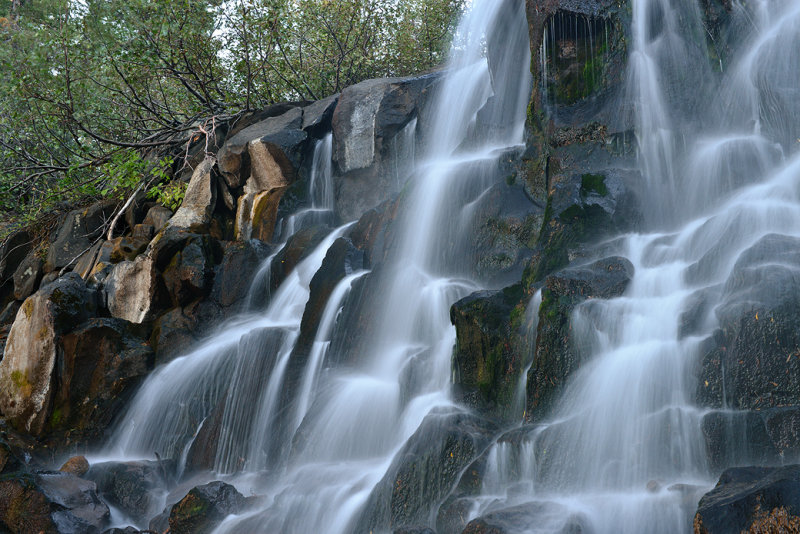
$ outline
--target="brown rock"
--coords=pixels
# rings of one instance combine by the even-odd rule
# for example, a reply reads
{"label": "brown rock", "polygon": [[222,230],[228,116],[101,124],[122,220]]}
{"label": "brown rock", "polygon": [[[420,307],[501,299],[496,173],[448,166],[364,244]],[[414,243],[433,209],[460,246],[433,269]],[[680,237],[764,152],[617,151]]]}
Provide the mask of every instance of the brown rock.
{"label": "brown rock", "polygon": [[84,456],[75,456],[68,459],[59,469],[59,471],[81,477],[89,471],[89,464],[87,460]]}

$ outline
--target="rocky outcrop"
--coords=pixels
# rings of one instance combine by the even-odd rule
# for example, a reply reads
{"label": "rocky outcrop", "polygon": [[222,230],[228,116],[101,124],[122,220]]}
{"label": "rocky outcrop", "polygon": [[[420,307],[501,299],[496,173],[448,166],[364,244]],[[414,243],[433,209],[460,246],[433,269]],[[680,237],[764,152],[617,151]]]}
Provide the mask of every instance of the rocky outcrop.
{"label": "rocky outcrop", "polygon": [[[398,192],[403,180],[399,180],[396,171],[388,166],[389,160],[410,149],[402,143],[415,143],[414,136],[391,143],[402,129],[422,113],[433,84],[440,78],[438,74],[417,77],[368,80],[347,88],[341,94],[332,119],[332,124],[334,139],[333,156],[338,172],[336,176],[336,211],[339,218],[345,221],[357,219],[367,210],[377,206]],[[405,162],[397,162],[397,166],[402,168]]]}
{"label": "rocky outcrop", "polygon": [[566,266],[584,253],[588,244],[602,237],[606,237],[633,227],[639,215],[636,198],[626,184],[634,178],[630,173],[608,169],[600,173],[560,174],[552,177],[551,190],[544,216],[545,221],[532,259],[523,276],[523,283],[530,288],[543,280],[548,274]]}
{"label": "rocky outcrop", "polygon": [[143,255],[138,257],[133,261],[126,261],[118,264],[113,268],[104,285],[107,298],[107,308],[112,316],[137,324],[152,320],[166,307],[169,297],[165,287],[163,278],[152,258]]}
{"label": "rocky outcrop", "polygon": [[456,327],[457,340],[453,358],[453,381],[457,400],[487,416],[509,420],[519,417],[520,413],[515,413],[514,398],[523,370],[523,349],[519,335],[523,326],[521,320],[524,315],[523,292],[520,284],[500,291],[482,291],[471,295],[455,303],[450,310],[451,321]]}
{"label": "rocky outcrop", "polygon": [[100,533],[110,518],[109,508],[97,498],[95,483],[64,473],[40,473],[38,474],[19,474],[3,477],[0,481],[0,525],[4,531],[16,534],[23,534],[35,532],[51,534],[70,532]]}
{"label": "rocky outcrop", "polygon": [[93,241],[101,235],[105,227],[105,223],[113,217],[117,202],[111,201],[92,204],[88,208],[71,211],[58,229],[52,236],[43,270],[47,273],[67,267],[76,261],[80,256],[91,248]]}
{"label": "rocky outcrop", "polygon": [[363,531],[415,527],[428,523],[431,514],[455,486],[462,471],[480,455],[489,444],[496,428],[492,423],[472,415],[457,412],[441,413],[429,415],[395,458],[383,479],[374,490],[365,508],[365,512],[359,524]]}
{"label": "rocky outcrop", "polygon": [[461,534],[510,534],[521,531],[532,525],[541,525],[546,527],[549,532],[564,534],[578,534],[586,532],[592,532],[590,525],[586,519],[574,514],[570,514],[568,509],[563,505],[552,502],[534,502],[493,511],[471,521],[467,525]]}
{"label": "rocky outcrop", "polygon": [[232,486],[219,481],[215,481],[192,489],[187,495],[172,507],[169,516],[169,532],[173,534],[206,534],[212,532],[228,515],[241,513],[246,504],[246,498]]}
{"label": "rocky outcrop", "polygon": [[137,462],[108,462],[96,464],[91,466],[86,478],[96,483],[98,493],[104,501],[121,510],[138,524],[147,524],[150,518],[156,515],[160,511],[161,500],[159,494],[161,490],[169,485],[171,474],[175,464],[168,462],[139,461]]}
{"label": "rocky outcrop", "polygon": [[214,158],[207,157],[195,168],[187,188],[181,205],[168,223],[175,227],[196,231],[201,231],[209,226],[215,206],[217,190],[214,173],[214,169],[216,162]]}
{"label": "rocky outcrop", "polygon": [[35,435],[42,433],[49,418],[57,370],[58,346],[61,336],[91,316],[96,308],[96,294],[85,287],[82,279],[72,273],[43,288],[25,301],[19,311],[10,331],[3,358],[0,362],[0,411],[18,428]]}
{"label": "rocky outcrop", "polygon": [[728,469],[722,474],[716,487],[701,498],[694,520],[694,534],[709,534],[737,532],[800,532],[800,466],[792,465],[781,467],[744,467]]}
{"label": "rocky outcrop", "polygon": [[572,335],[572,315],[576,307],[588,299],[607,299],[622,295],[633,275],[633,266],[626,258],[611,257],[584,266],[567,268],[547,277],[542,288],[542,301],[539,311],[539,319],[535,355],[528,374],[526,415],[529,421],[538,421],[550,410],[553,401],[563,389],[568,379],[582,364],[584,357]]}
{"label": "rocky outcrop", "polygon": [[59,369],[49,424],[50,431],[68,435],[61,440],[66,443],[76,438],[80,441],[95,439],[104,435],[134,389],[154,366],[154,353],[143,337],[144,331],[123,320],[108,318],[95,318],[75,328],[63,336],[59,343],[60,350]]}

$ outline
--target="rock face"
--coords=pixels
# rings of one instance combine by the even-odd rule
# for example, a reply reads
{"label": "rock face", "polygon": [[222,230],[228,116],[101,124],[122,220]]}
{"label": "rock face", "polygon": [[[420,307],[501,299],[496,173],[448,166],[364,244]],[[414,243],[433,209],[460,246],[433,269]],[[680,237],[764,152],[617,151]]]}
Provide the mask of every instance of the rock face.
{"label": "rock face", "polygon": [[[228,139],[218,154],[220,171],[230,189],[236,189],[245,184],[249,177],[256,176],[257,181],[275,175],[273,171],[287,172],[291,167],[287,164],[297,167],[307,135],[303,130],[303,111],[299,108],[284,109],[284,113],[267,118],[240,131]],[[253,169],[252,153],[256,154],[257,158],[255,164],[265,163],[269,167]],[[251,143],[253,148],[251,153]],[[259,159],[263,155],[263,160]]]}
{"label": "rock face", "polygon": [[104,501],[120,509],[137,523],[146,524],[149,519],[158,513],[161,502],[159,493],[167,486],[169,474],[175,465],[168,462],[156,462],[140,461],[138,462],[109,462],[92,465],[85,477],[97,484],[97,491]]}
{"label": "rock face", "polygon": [[62,357],[49,425],[52,430],[67,431],[83,437],[92,438],[103,436],[133,390],[154,366],[154,353],[134,325],[122,320],[110,318],[95,318],[79,326],[63,336],[60,342]]}
{"label": "rock face", "polygon": [[27,299],[20,309],[10,331],[3,358],[0,362],[0,410],[16,427],[35,435],[41,434],[47,422],[54,392],[59,338],[63,334],[90,317],[96,309],[96,294],[86,288],[78,275],[70,274],[45,287]]}
{"label": "rock face", "polygon": [[39,474],[20,474],[0,480],[0,524],[6,532],[23,534],[30,533],[99,533],[107,523],[110,516],[109,508],[97,498],[95,484],[66,473],[43,473]]}
{"label": "rock face", "polygon": [[114,267],[105,283],[105,287],[107,295],[107,307],[113,317],[120,318],[138,324],[154,319],[160,309],[164,309],[168,301],[167,293],[162,276],[151,257],[143,255],[132,261],[121,262]]}
{"label": "rock face", "polygon": [[187,495],[172,507],[169,517],[169,532],[175,534],[206,534],[211,532],[227,515],[240,513],[246,505],[245,497],[232,486],[218,481],[204,485],[193,488]]}
{"label": "rock face", "polygon": [[215,159],[208,157],[195,168],[180,207],[172,217],[169,224],[181,228],[194,230],[207,227],[210,222],[215,206],[217,190],[214,173]]}
{"label": "rock face", "polygon": [[501,291],[482,291],[471,295],[453,304],[450,313],[451,321],[456,326],[457,340],[453,358],[453,373],[456,396],[458,400],[488,416],[511,420],[521,415],[514,412],[513,400],[523,369],[523,356],[517,333],[522,327],[520,319],[524,314],[523,293],[520,284]]}
{"label": "rock face", "polygon": [[564,534],[579,534],[592,531],[585,520],[578,516],[570,516],[568,510],[563,506],[556,503],[542,502],[536,502],[516,506],[494,511],[471,521],[467,525],[461,534],[510,534],[521,531],[532,525],[545,525],[549,531]]}
{"label": "rock face", "polygon": [[398,139],[393,143],[399,132],[423,110],[432,85],[439,79],[438,73],[421,77],[368,80],[347,88],[341,94],[332,119],[334,139],[333,156],[338,172],[336,178],[336,209],[338,217],[345,221],[357,219],[367,210],[377,206],[399,190],[402,184],[393,170],[388,167],[388,159],[409,150],[403,143],[415,143],[412,136],[410,140]]}
{"label": "rock face", "polygon": [[116,202],[105,202],[94,204],[87,208],[70,212],[53,237],[49,247],[44,267],[45,273],[60,269],[77,260],[80,255],[90,248],[93,240],[101,235],[105,220],[110,220],[113,215],[116,206]]}
{"label": "rock face", "polygon": [[535,356],[527,379],[527,419],[533,421],[540,420],[548,411],[569,377],[583,363],[583,356],[572,335],[572,313],[578,305],[591,298],[606,299],[622,295],[633,275],[633,266],[626,258],[612,257],[579,267],[570,267],[547,277],[542,290],[542,302],[539,312],[539,320]]}
{"label": "rock face", "polygon": [[462,413],[432,413],[425,419],[420,427],[396,456],[394,461],[384,478],[373,491],[359,525],[363,531],[403,528],[424,525],[428,522],[431,514],[457,483],[462,470],[475,460],[489,444],[496,427],[491,423],[475,416]]}
{"label": "rock face", "polygon": [[694,520],[694,534],[710,534],[736,532],[800,532],[800,465],[791,465],[777,468],[755,467],[745,467],[728,469],[722,474],[716,487],[701,498]]}

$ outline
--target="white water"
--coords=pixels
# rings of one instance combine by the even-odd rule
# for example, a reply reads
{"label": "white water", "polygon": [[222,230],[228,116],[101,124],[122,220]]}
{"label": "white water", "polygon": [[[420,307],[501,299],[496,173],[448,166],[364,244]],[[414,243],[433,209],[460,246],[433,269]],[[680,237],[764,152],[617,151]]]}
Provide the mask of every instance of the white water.
{"label": "white water", "polygon": [[[558,406],[543,425],[534,428],[519,444],[497,443],[491,451],[482,496],[474,502],[471,518],[512,506],[543,506],[552,513],[540,513],[535,521],[518,526],[521,532],[560,532],[572,519],[592,533],[689,532],[698,498],[715,484],[718,474],[709,469],[700,423],[704,413],[693,404],[699,343],[717,326],[715,307],[734,303],[745,308],[765,297],[743,288],[732,273],[738,258],[769,234],[800,237],[800,157],[798,151],[800,116],[800,3],[787,1],[734,2],[734,14],[747,30],[735,49],[731,69],[715,83],[684,87],[681,98],[698,100],[692,117],[677,109],[670,78],[692,79],[696,72],[709,73],[711,69],[696,62],[700,19],[696,3],[678,0],[634,0],[633,5],[634,40],[630,63],[630,95],[635,101],[640,164],[646,184],[645,211],[657,233],[627,236],[617,252],[631,260],[636,273],[624,297],[606,301],[590,300],[577,308],[572,318],[574,335],[589,349],[589,362],[573,376]],[[697,326],[698,333],[682,339],[679,333],[681,315],[695,297],[705,298],[710,310]],[[796,267],[776,263],[771,256],[781,251],[772,248],[750,265],[756,276],[766,277],[770,268],[793,273]]]}

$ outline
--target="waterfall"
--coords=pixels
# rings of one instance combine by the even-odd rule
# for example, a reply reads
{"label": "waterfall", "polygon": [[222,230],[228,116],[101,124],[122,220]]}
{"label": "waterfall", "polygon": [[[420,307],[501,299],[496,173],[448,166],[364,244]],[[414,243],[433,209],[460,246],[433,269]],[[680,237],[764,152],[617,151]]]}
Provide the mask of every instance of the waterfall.
{"label": "waterfall", "polygon": [[[777,272],[796,278],[795,267],[779,261],[781,236],[800,237],[800,163],[797,119],[800,115],[800,6],[796,2],[764,1],[746,5],[734,2],[734,16],[747,21],[748,31],[732,50],[731,69],[715,76],[705,56],[697,3],[678,0],[634,0],[633,5],[633,34],[628,97],[634,104],[641,171],[644,178],[646,225],[651,233],[624,236],[614,253],[628,257],[636,272],[624,296],[610,300],[589,300],[578,306],[572,317],[573,333],[590,352],[586,364],[573,376],[558,404],[543,424],[531,428],[515,448],[504,442],[495,445],[489,455],[490,470],[471,512],[471,518],[515,506],[540,512],[519,532],[559,532],[578,521],[588,532],[689,532],[699,496],[714,486],[718,475],[708,464],[700,422],[707,411],[695,406],[696,370],[702,344],[718,325],[718,315],[734,305],[746,309],[770,295],[756,294],[747,284],[770,279]],[[706,307],[690,335],[681,332],[681,318],[698,300]],[[748,462],[745,450],[733,451],[733,461]],[[747,267],[748,282],[742,282],[738,266]]]}
{"label": "waterfall", "polygon": [[[398,452],[430,413],[440,408],[455,409],[449,395],[451,358],[456,335],[448,314],[452,303],[480,288],[481,280],[470,280],[469,205],[500,180],[498,160],[504,153],[522,151],[525,111],[531,88],[529,45],[522,2],[477,0],[456,31],[460,37],[425,123],[432,125],[425,148],[415,149],[416,118],[391,141],[398,160],[392,172],[404,186],[396,222],[397,242],[377,272],[353,272],[339,283],[328,300],[309,355],[303,368],[283,431],[276,428],[281,395],[309,292],[309,284],[334,240],[348,232],[348,225],[336,229],[286,277],[265,310],[250,312],[227,325],[192,352],[157,370],[143,385],[106,450],[106,455],[126,458],[149,457],[155,451],[166,457],[183,457],[203,425],[221,416],[214,477],[227,480],[245,494],[259,495],[259,505],[239,516],[228,517],[217,532],[341,533],[360,530],[359,515]],[[312,208],[287,219],[276,234],[285,239],[301,227],[318,221],[331,212],[331,136],[314,150],[314,174],[324,180],[311,179]],[[356,304],[346,298],[357,283],[374,288],[361,303],[369,320],[360,335],[365,340],[357,354],[333,354],[338,338],[354,335],[336,327],[338,318]],[[259,277],[268,277],[269,259]]]}

